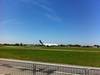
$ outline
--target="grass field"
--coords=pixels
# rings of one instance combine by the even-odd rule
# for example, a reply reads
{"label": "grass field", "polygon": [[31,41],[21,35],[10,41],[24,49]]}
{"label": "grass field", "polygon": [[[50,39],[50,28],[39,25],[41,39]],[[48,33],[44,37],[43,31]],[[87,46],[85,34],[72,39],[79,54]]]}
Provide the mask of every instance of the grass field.
{"label": "grass field", "polygon": [[4,58],[19,59],[26,60],[39,61],[44,62],[57,63],[68,64],[75,65],[90,66],[96,67],[100,67],[100,49],[98,48],[62,48],[58,47],[60,48],[54,47],[56,48],[50,47],[16,47],[10,46],[12,47],[0,47],[0,58]]}

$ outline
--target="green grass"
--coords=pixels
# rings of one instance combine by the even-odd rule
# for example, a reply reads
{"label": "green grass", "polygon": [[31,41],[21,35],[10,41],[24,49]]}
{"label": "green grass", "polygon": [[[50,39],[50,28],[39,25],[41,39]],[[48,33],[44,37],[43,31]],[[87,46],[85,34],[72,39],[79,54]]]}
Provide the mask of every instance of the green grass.
{"label": "green grass", "polygon": [[6,50],[7,48],[10,49],[8,48],[13,49],[23,49],[27,50],[25,49],[38,50],[52,50],[50,51],[54,50],[53,51],[55,50],[60,51],[58,50],[62,51],[60,50],[64,51],[63,50],[67,51],[67,50],[80,51],[100,51],[100,48],[77,48],[79,47],[72,48],[60,47],[34,47],[30,46],[32,47],[28,46],[24,47],[12,46],[8,46],[4,47],[1,47],[0,49],[4,48],[3,49],[5,48]]}
{"label": "green grass", "polygon": [[[40,48],[24,47],[0,47],[0,58],[4,58],[19,59],[26,60],[39,61],[44,62],[57,63],[68,64],[75,65],[90,66],[100,67],[100,52],[87,52],[88,51],[99,51],[100,49],[92,48]],[[58,50],[56,49],[63,50],[80,50],[80,51],[82,50],[87,51],[85,52],[78,52],[70,51],[72,52],[68,51],[54,51],[55,49]]]}

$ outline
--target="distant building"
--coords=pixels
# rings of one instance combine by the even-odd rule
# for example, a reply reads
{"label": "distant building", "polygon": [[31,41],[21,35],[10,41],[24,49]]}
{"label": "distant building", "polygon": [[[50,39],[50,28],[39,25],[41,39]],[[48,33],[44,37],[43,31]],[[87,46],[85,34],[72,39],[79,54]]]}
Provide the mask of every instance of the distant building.
{"label": "distant building", "polygon": [[94,45],[93,48],[100,48],[100,46],[98,45]]}

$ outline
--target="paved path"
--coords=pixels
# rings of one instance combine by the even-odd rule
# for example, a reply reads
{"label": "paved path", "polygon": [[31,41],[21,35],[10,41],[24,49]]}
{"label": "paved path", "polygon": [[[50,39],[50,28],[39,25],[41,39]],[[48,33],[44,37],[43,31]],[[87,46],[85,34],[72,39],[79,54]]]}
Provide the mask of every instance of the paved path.
{"label": "paved path", "polygon": [[2,74],[7,75],[100,75],[100,68],[85,67],[77,66],[65,65],[51,64],[46,63],[34,62],[21,61],[11,60],[0,60],[0,75],[4,75]]}
{"label": "paved path", "polygon": [[57,68],[52,66],[36,65],[28,63],[17,62],[5,61],[0,60],[0,75],[64,75],[68,73],[56,71]]}

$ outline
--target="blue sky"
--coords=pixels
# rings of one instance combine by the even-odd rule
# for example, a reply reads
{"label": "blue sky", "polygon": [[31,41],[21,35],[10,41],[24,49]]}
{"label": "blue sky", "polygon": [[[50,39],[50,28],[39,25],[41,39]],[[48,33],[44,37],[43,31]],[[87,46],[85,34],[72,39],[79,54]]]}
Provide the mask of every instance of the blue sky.
{"label": "blue sky", "polygon": [[22,42],[25,43],[36,43],[39,39],[46,41],[44,42],[66,43],[64,44],[70,43],[77,44],[75,43],[82,44],[100,44],[100,4],[100,0],[0,0],[0,40],[1,43],[7,42],[8,43]]}

